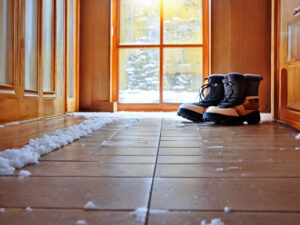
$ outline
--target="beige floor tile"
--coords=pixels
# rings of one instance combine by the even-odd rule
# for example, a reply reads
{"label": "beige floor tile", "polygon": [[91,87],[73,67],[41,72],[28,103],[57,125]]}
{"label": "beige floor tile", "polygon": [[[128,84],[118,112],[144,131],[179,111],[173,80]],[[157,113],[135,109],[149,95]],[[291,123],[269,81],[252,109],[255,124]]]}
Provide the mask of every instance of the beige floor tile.
{"label": "beige floor tile", "polygon": [[143,155],[148,156],[155,156],[157,151],[157,148],[139,148],[117,147],[106,147],[78,146],[68,146],[61,149],[60,149],[49,154],[43,156],[42,159],[46,159],[47,160],[51,159],[55,160],[56,159],[60,160],[63,159],[67,160],[69,159],[73,159],[77,157],[83,157],[80,159],[84,160],[88,159],[95,157],[96,158],[100,156],[106,156],[110,155],[113,156],[117,155],[126,156],[139,156]]}
{"label": "beige floor tile", "polygon": [[[300,152],[296,151],[271,151],[273,152],[267,151],[235,151],[235,152],[224,150],[226,151],[204,151],[200,152],[196,151],[186,151],[187,154],[196,154],[194,155],[179,155],[186,153],[178,150],[178,155],[162,155],[166,153],[161,150],[160,148],[160,155],[158,158],[158,163],[163,163],[167,164],[169,163],[174,164],[179,163],[183,164],[198,163],[241,163],[239,162],[248,163],[298,163],[300,160]],[[176,154],[176,151],[172,154]]]}
{"label": "beige floor tile", "polygon": [[115,136],[110,140],[113,141],[158,141],[159,139],[159,137],[157,136],[123,136],[123,135],[121,136],[117,135]]}
{"label": "beige floor tile", "polygon": [[141,156],[135,155],[131,156],[131,155],[128,156],[124,155],[120,156],[116,155],[100,155],[95,153],[95,151],[87,151],[85,152],[73,150],[74,151],[64,152],[67,154],[58,154],[60,153],[54,154],[54,153],[45,157],[42,157],[41,162],[44,161],[71,161],[92,162],[98,162],[104,164],[131,164],[135,163],[142,164],[154,164],[156,160],[156,156]]}
{"label": "beige floor tile", "polygon": [[77,220],[84,220],[89,225],[140,225],[144,224],[135,219],[129,212],[115,211],[108,212],[104,211],[88,211],[72,209],[68,210],[68,209],[61,210],[51,209],[37,209],[33,208],[33,211],[29,213],[22,209],[6,209],[6,213],[0,213],[0,217],[1,225],[76,225]]}
{"label": "beige floor tile", "polygon": [[192,209],[197,210],[223,210],[225,206],[229,206],[232,210],[263,211],[300,211],[300,179],[276,178],[187,178],[183,179],[169,178],[160,178],[156,179],[155,178],[154,189],[152,196],[151,207],[154,209],[170,209],[179,210],[181,209],[188,210]]}
{"label": "beige floor tile", "polygon": [[221,177],[271,177],[300,178],[300,164],[268,163],[205,163],[201,164],[161,164],[157,165],[156,173],[156,177]]}
{"label": "beige floor tile", "polygon": [[7,208],[11,207],[22,208],[29,206],[33,208],[61,208],[82,209],[88,201],[92,201],[101,209],[129,209],[133,210],[139,207],[147,207],[149,192],[150,191],[151,179],[145,178],[105,178],[61,177],[30,177],[26,179],[20,180],[16,177],[0,177],[0,208]]}
{"label": "beige floor tile", "polygon": [[[104,164],[97,162],[47,162],[43,161],[36,165],[32,165],[24,167],[24,169],[30,171],[33,176],[57,176],[55,177],[64,176],[84,176],[89,177],[87,176],[112,177],[153,177],[154,164]],[[16,171],[16,175],[19,173]]]}
{"label": "beige floor tile", "polygon": [[158,211],[158,212],[150,214],[149,221],[148,225],[200,225],[203,220],[206,220],[207,223],[210,223],[212,219],[216,218],[220,218],[226,225],[298,225],[300,220],[300,213],[261,213],[255,212],[251,213],[237,212],[226,213],[222,212],[168,212],[162,213]]}

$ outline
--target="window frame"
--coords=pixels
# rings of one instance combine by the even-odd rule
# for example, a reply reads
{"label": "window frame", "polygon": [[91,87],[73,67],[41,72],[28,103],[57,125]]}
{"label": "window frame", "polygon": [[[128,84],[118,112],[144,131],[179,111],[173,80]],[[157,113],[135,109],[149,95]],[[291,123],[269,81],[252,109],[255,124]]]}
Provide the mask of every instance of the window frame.
{"label": "window frame", "polygon": [[[164,26],[163,7],[163,0],[160,0],[160,44],[120,44],[120,10],[121,0],[112,0],[111,35],[111,83],[112,87],[111,96],[111,100],[118,103],[118,110],[133,111],[172,111],[177,110],[179,104],[171,103],[164,103],[163,100],[163,52],[164,48],[190,48],[194,47],[203,49],[203,82],[208,77],[210,69],[210,33],[210,0],[202,0],[202,4],[203,38],[203,44],[164,44],[163,39]],[[142,48],[158,48],[160,51],[160,61],[159,82],[160,80],[159,89],[159,103],[119,103],[119,49],[127,49]]]}
{"label": "window frame", "polygon": [[17,62],[16,64],[17,54],[16,48],[17,44],[17,32],[18,26],[17,28],[18,14],[18,7],[17,0],[12,0],[12,32],[13,30],[12,37],[12,84],[1,84],[0,82],[0,94],[4,94],[15,95],[16,89],[15,91],[16,81],[16,70]]}

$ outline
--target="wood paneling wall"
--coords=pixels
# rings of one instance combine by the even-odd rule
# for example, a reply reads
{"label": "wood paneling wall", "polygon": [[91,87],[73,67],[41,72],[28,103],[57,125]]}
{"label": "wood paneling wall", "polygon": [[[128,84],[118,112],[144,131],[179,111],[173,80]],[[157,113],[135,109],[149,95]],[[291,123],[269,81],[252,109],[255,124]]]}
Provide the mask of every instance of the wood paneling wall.
{"label": "wood paneling wall", "polygon": [[81,9],[80,52],[80,110],[87,111],[113,111],[113,103],[111,103],[111,90],[110,67],[110,6],[111,0],[81,0]]}
{"label": "wood paneling wall", "polygon": [[212,22],[211,35],[211,73],[224,73],[235,72],[261,74],[264,78],[260,88],[260,110],[269,112],[271,108],[271,0],[212,0],[212,7],[211,18]]}

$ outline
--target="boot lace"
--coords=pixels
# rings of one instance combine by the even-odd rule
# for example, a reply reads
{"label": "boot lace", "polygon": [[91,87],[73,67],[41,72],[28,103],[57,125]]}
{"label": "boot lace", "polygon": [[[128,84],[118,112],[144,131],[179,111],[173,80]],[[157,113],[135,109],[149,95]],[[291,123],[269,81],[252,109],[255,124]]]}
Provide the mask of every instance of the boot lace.
{"label": "boot lace", "polygon": [[[205,90],[211,87],[211,82],[209,82],[203,85],[199,88],[199,98],[200,96],[199,102],[203,101],[204,100],[206,96],[205,95]],[[205,78],[205,81],[209,80],[207,79],[209,78]]]}
{"label": "boot lace", "polygon": [[234,92],[233,87],[232,89],[233,83],[229,81],[227,83],[226,81],[224,82],[223,80],[225,92],[224,100],[223,98],[222,103],[228,103],[232,96],[233,96]]}
{"label": "boot lace", "polygon": [[199,88],[199,102],[204,101],[210,101],[215,99],[215,97],[213,97],[211,93],[207,93],[209,94],[205,95],[205,90],[210,88],[218,86],[218,83],[214,83],[210,82],[208,78],[204,78],[206,79],[204,80],[209,82],[203,85]]}

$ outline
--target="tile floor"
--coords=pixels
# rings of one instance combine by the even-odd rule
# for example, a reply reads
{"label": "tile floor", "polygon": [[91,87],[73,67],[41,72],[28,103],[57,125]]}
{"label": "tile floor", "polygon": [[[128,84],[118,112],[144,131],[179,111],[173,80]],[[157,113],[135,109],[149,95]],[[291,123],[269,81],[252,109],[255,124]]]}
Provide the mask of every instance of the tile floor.
{"label": "tile floor", "polygon": [[[154,118],[142,120],[128,127],[128,120],[124,119],[119,122],[113,123],[87,137],[42,157],[39,165],[31,165],[24,168],[32,173],[31,177],[20,180],[17,175],[0,178],[0,208],[5,208],[5,212],[0,214],[0,225],[74,225],[79,220],[85,220],[88,225],[158,225],[162,224],[173,225],[200,225],[202,220],[209,222],[212,218],[221,218],[226,225],[300,225],[300,152],[294,148],[300,147],[300,140],[295,139],[297,132],[290,128],[267,121],[255,126],[220,126],[208,124],[200,124],[185,122],[183,126],[178,125],[178,120]],[[150,209],[145,222],[140,221],[130,213],[141,206]],[[93,201],[98,207],[94,210],[82,210],[87,201]],[[224,213],[224,206],[230,207],[231,213]],[[32,212],[24,211],[27,206],[32,207]]]}

